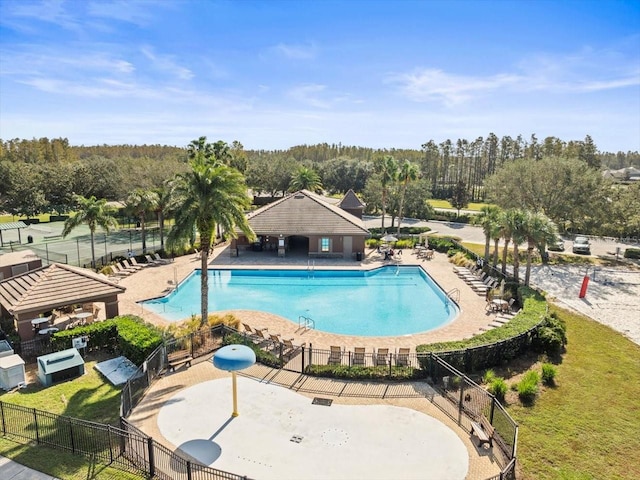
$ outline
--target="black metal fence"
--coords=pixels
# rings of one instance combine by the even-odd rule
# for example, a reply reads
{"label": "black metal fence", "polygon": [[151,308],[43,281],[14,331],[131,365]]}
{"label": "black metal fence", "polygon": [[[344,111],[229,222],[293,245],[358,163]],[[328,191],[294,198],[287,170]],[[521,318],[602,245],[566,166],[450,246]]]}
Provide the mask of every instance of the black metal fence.
{"label": "black metal fence", "polygon": [[193,463],[165,447],[135,428],[122,418],[120,427],[101,424],[55,414],[31,408],[0,402],[0,421],[2,428],[2,435],[22,443],[32,443],[89,457],[93,463],[107,466],[139,475],[144,478],[157,478],[165,480],[247,480],[247,477],[230,473]]}

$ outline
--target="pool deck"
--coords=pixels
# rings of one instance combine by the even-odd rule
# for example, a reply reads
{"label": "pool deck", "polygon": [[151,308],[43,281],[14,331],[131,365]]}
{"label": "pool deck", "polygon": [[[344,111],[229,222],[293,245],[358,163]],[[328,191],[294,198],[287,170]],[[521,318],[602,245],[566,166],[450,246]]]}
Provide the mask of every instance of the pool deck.
{"label": "pool deck", "polygon": [[[402,256],[401,265],[421,265],[446,292],[456,288],[460,291],[460,314],[454,321],[440,328],[423,333],[402,336],[368,337],[332,334],[310,329],[302,330],[292,321],[270,313],[245,310],[232,310],[234,315],[253,327],[267,328],[270,334],[279,334],[284,338],[293,338],[293,344],[312,344],[314,348],[327,349],[331,346],[341,346],[348,350],[354,347],[364,347],[369,351],[379,348],[389,348],[392,352],[399,347],[408,347],[414,352],[416,345],[469,338],[493,321],[497,314],[487,310],[484,297],[476,293],[454,273],[452,265],[445,254],[436,252],[432,260],[421,260],[407,250]],[[200,260],[193,255],[176,258],[171,264],[146,268],[120,280],[120,285],[127,287],[127,291],[119,296],[120,312],[138,315],[146,321],[161,326],[172,324],[136,302],[165,295],[169,280],[176,278],[180,282],[194,270],[200,267]],[[216,247],[208,266],[216,268],[260,268],[264,269],[307,268],[309,260],[306,256],[298,257],[291,255],[281,259],[267,252],[242,252],[239,257],[230,257],[228,247]],[[372,269],[397,262],[384,261],[375,250],[368,250],[361,262],[338,259],[313,259],[315,269],[331,268],[336,269]],[[344,293],[348,301],[348,292]]]}

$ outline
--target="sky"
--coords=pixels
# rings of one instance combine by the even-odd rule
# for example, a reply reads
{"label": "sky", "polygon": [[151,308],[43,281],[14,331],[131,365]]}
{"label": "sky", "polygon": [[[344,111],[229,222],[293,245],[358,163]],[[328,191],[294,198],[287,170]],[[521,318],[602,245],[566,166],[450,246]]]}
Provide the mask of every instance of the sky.
{"label": "sky", "polygon": [[248,149],[286,149],[295,145],[325,143],[380,148],[419,148],[426,142],[495,136],[557,137],[564,141],[582,140],[589,134],[601,152],[640,151],[640,0],[430,1],[188,0],[0,0],[0,139],[66,137],[72,145],[123,144],[157,144],[183,146],[203,135],[211,141],[239,141]]}

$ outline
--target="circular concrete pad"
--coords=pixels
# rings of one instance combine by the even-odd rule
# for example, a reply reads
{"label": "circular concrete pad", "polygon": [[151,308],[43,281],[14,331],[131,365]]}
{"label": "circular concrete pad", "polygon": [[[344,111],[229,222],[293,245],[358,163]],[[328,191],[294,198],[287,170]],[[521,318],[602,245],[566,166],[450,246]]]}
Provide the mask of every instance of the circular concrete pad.
{"label": "circular concrete pad", "polygon": [[304,479],[387,479],[391,478],[447,480],[464,479],[468,470],[469,460],[466,446],[452,430],[434,418],[407,408],[379,405],[312,405],[312,399],[287,389],[241,377],[238,381],[238,405],[239,417],[231,418],[232,406],[231,378],[211,380],[186,389],[174,396],[163,405],[158,415],[158,426],[163,436],[190,456],[211,467],[261,480]]}

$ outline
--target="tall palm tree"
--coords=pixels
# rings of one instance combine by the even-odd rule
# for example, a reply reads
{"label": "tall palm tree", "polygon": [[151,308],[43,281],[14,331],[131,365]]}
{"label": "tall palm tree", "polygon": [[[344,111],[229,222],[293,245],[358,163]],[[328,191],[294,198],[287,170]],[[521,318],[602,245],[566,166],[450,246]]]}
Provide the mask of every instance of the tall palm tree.
{"label": "tall palm tree", "polygon": [[510,217],[512,233],[513,249],[513,275],[515,280],[519,282],[519,265],[520,261],[519,256],[519,245],[525,241],[527,232],[526,225],[526,221],[527,215],[525,211],[518,209],[512,211]]}
{"label": "tall palm tree", "polygon": [[102,228],[107,234],[112,229],[117,228],[118,224],[116,218],[112,216],[114,212],[107,207],[107,199],[102,199],[98,200],[93,196],[86,198],[80,195],[74,195],[73,199],[77,206],[77,213],[72,217],[70,217],[65,221],[62,236],[65,237],[69,235],[71,231],[82,224],[87,224],[90,230],[91,240],[92,266],[94,269],[96,265],[95,254],[95,232],[98,226]]}
{"label": "tall palm tree", "polygon": [[386,156],[379,158],[375,161],[374,168],[375,172],[381,175],[380,181],[382,188],[382,210],[381,229],[384,233],[384,223],[386,211],[388,192],[388,186],[396,180],[398,172],[398,164],[394,157],[387,154]]}
{"label": "tall palm tree", "polygon": [[405,160],[400,166],[398,175],[398,179],[401,184],[401,194],[398,217],[398,221],[397,234],[400,234],[404,203],[407,187],[410,182],[417,180],[420,174],[420,170],[418,165],[409,161]]}
{"label": "tall palm tree", "polygon": [[481,213],[474,218],[474,222],[482,227],[485,237],[485,248],[484,257],[485,263],[489,264],[490,246],[491,239],[500,238],[499,231],[499,216],[500,208],[493,205],[486,205],[481,208]]}
{"label": "tall palm tree", "polygon": [[216,225],[220,225],[228,235],[234,235],[237,227],[252,241],[255,235],[248,223],[245,212],[251,204],[244,178],[237,170],[223,165],[214,165],[200,152],[191,162],[191,171],[177,177],[174,192],[176,200],[175,222],[167,237],[167,246],[171,249],[184,246],[187,242],[192,241],[194,229],[200,234],[201,262],[201,325],[206,324],[208,315],[208,286],[207,263],[215,238]]}
{"label": "tall palm tree", "polygon": [[553,241],[557,238],[557,230],[555,224],[544,214],[536,212],[527,212],[526,215],[524,228],[525,232],[525,236],[527,243],[527,260],[524,284],[528,286],[530,282],[531,265],[533,252],[536,246],[541,247],[541,251],[544,252],[544,246]]}
{"label": "tall palm tree", "polygon": [[158,196],[157,192],[150,190],[137,189],[130,193],[126,200],[127,209],[137,217],[140,221],[143,253],[146,253],[146,216],[150,213],[156,210],[158,202]]}
{"label": "tall palm tree", "polygon": [[160,246],[164,251],[164,228],[167,215],[172,209],[173,196],[172,191],[173,186],[171,181],[165,181],[163,185],[155,190],[157,197],[157,202],[155,206],[155,214],[156,212],[159,228],[160,242]]}
{"label": "tall palm tree", "polygon": [[509,244],[511,240],[512,234],[513,229],[511,220],[512,210],[508,210],[500,212],[499,217],[499,229],[500,235],[504,240],[504,245],[502,255],[502,262],[501,271],[503,275],[506,275],[506,269],[508,252]]}
{"label": "tall palm tree", "polygon": [[304,166],[300,166],[295,173],[294,173],[289,186],[289,190],[292,192],[305,189],[317,193],[322,193],[323,187],[320,177],[315,171]]}
{"label": "tall palm tree", "polygon": [[205,159],[209,159],[214,156],[214,148],[213,144],[207,142],[207,136],[202,136],[195,140],[191,141],[187,148],[188,156],[189,159],[195,159],[197,155],[203,155]]}

